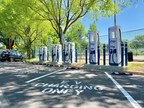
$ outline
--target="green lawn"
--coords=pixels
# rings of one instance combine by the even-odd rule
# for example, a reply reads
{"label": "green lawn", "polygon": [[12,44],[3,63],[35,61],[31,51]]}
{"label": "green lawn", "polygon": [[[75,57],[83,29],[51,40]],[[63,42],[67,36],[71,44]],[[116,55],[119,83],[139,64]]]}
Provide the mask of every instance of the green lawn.
{"label": "green lawn", "polygon": [[129,62],[128,66],[127,71],[136,72],[143,72],[144,74],[144,62]]}

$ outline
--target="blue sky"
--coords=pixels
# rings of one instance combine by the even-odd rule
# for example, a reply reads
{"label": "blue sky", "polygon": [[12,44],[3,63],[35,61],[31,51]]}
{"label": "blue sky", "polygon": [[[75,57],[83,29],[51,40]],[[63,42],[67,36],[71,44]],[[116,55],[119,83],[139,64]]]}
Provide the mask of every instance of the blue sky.
{"label": "blue sky", "polygon": [[[138,2],[138,3],[135,7],[134,5],[126,8],[122,11],[124,12],[119,13],[117,16],[117,25],[120,25],[121,26],[121,30],[122,32],[129,31],[137,29],[144,28],[144,2]],[[111,18],[101,18],[97,21],[96,25],[98,29],[98,30],[100,33],[100,35],[106,35],[108,32],[108,27],[113,26],[114,24],[113,17],[109,17]],[[90,19],[86,16],[85,16],[82,21],[84,24],[87,31],[89,28],[90,23],[92,23]]]}

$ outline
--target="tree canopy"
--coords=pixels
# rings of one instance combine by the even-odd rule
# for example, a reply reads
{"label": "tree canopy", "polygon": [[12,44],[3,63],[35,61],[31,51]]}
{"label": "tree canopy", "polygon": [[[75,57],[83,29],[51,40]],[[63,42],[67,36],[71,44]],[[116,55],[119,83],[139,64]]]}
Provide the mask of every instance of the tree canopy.
{"label": "tree canopy", "polygon": [[60,42],[62,42],[62,38],[61,40],[62,34],[66,34],[67,31],[70,27],[72,25],[78,20],[80,19],[88,13],[93,13],[97,15],[107,16],[112,15],[116,12],[116,7],[112,0],[36,0],[32,1],[30,0],[26,0],[27,5],[35,12],[41,16],[41,20],[46,20],[50,21],[51,24],[54,29],[58,35],[60,40]]}
{"label": "tree canopy", "polygon": [[131,40],[130,47],[134,49],[144,48],[144,35],[140,35],[136,36],[132,41]]}
{"label": "tree canopy", "polygon": [[[62,34],[66,34],[64,35],[71,41],[76,41],[73,39],[77,39],[77,32],[76,34],[77,29],[82,29],[83,36],[85,35],[85,31],[83,25],[79,25],[78,22],[79,20],[89,13],[91,14],[98,19],[98,16],[104,16],[104,17],[113,15],[115,13],[119,12],[119,7],[122,3],[123,6],[125,2],[121,2],[117,3],[117,7],[114,3],[113,0],[1,0],[0,3],[0,30],[3,34],[6,37],[12,40],[17,39],[20,43],[20,46],[27,50],[29,57],[35,41],[37,41],[38,45],[42,45],[48,42],[48,37],[51,38],[51,42],[54,43],[62,43]],[[73,25],[77,24],[75,29]],[[68,31],[71,31],[73,30],[75,31],[71,33]],[[13,40],[11,44],[14,43]],[[94,28],[91,25],[92,29]]]}

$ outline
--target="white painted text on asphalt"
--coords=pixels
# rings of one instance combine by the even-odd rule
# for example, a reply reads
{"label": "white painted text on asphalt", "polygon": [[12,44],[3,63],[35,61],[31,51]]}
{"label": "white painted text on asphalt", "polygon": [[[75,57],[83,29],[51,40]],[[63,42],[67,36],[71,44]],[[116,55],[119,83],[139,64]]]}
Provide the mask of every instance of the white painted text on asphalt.
{"label": "white painted text on asphalt", "polygon": [[37,87],[41,87],[45,89],[42,90],[43,93],[50,94],[72,94],[79,95],[85,91],[87,90],[91,91],[92,90],[99,91],[103,90],[98,87],[90,85],[85,85],[81,83],[83,82],[78,81],[74,81],[74,84],[70,84],[70,81],[63,81],[59,83],[38,83],[33,86]]}

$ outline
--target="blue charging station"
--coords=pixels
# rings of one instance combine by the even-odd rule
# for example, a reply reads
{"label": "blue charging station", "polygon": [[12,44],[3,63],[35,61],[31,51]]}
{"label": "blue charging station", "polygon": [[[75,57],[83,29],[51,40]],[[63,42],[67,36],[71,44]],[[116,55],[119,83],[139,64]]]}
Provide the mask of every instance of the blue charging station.
{"label": "blue charging station", "polygon": [[108,30],[108,42],[109,56],[109,65],[117,66],[120,65],[121,61],[121,40],[122,42],[121,37],[121,31],[120,26],[112,26],[114,27],[109,27]]}
{"label": "blue charging station", "polygon": [[99,40],[99,33],[97,32],[90,32],[88,33],[89,35],[89,63],[92,64],[97,64],[98,62],[98,58],[97,60],[98,56],[98,52]]}
{"label": "blue charging station", "polygon": [[75,50],[75,43],[73,42],[65,42],[64,45],[64,62],[67,63],[75,63],[75,55],[76,57]]}
{"label": "blue charging station", "polygon": [[62,63],[62,45],[58,44],[53,44],[52,49],[52,62],[58,63]]}

